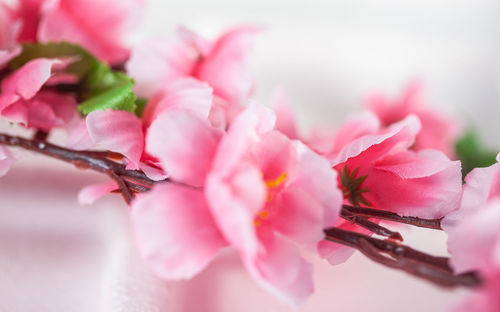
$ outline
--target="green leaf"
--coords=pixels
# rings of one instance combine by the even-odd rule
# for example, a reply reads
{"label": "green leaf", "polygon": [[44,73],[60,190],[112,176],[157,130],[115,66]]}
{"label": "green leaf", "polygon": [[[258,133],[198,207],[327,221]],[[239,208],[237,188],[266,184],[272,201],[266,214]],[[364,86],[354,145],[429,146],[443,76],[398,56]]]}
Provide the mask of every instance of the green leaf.
{"label": "green leaf", "polygon": [[24,44],[22,53],[8,63],[9,69],[16,69],[22,66],[32,59],[43,57],[48,58],[68,58],[72,61],[65,70],[68,73],[76,75],[79,79],[79,83],[76,85],[77,95],[79,99],[83,101],[78,107],[78,110],[85,115],[93,111],[98,110],[112,109],[129,111],[139,116],[144,108],[146,101],[137,101],[132,89],[134,83],[133,79],[121,72],[114,71],[107,65],[98,61],[91,53],[77,45],[66,42],[51,42],[49,43],[30,43]]}
{"label": "green leaf", "polygon": [[78,106],[78,110],[85,115],[97,110],[102,110],[111,109],[129,111],[127,112],[135,113],[137,107],[135,103],[136,97],[132,90],[132,83],[127,85],[117,86],[113,88],[94,96],[83,102]]}
{"label": "green leaf", "polygon": [[91,54],[80,46],[66,42],[51,42],[47,43],[24,43],[22,52],[8,63],[8,67],[11,69],[16,69],[22,66],[31,60],[37,58],[58,58],[65,57],[74,58],[74,62],[69,65],[67,69],[67,72],[77,75],[80,79],[84,77],[99,64],[98,60]]}
{"label": "green leaf", "polygon": [[471,129],[469,129],[462,138],[457,141],[455,145],[455,150],[458,157],[462,163],[462,174],[464,177],[473,169],[479,167],[488,167],[496,162],[496,155],[497,153],[484,147],[484,146],[480,141],[475,131]]}

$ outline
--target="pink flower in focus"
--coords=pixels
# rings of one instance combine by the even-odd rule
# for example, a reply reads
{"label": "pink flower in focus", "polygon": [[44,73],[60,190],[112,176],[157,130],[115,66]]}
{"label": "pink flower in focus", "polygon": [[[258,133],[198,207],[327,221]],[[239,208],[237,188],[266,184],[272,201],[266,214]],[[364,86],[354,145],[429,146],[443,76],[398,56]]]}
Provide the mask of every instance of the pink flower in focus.
{"label": "pink flower in focus", "polygon": [[148,151],[159,159],[173,181],[181,184],[164,184],[156,186],[153,191],[140,197],[132,205],[132,220],[139,249],[154,271],[167,279],[189,278],[204,268],[221,247],[230,244],[239,251],[243,262],[253,277],[262,285],[288,302],[300,303],[313,291],[311,266],[302,259],[296,245],[315,250],[318,243],[324,237],[323,228],[335,223],[340,210],[341,196],[336,187],[336,175],[327,162],[298,141],[292,141],[273,129],[275,120],[273,113],[263,107],[254,105],[243,112],[234,120],[226,134],[211,125],[205,120],[184,110],[172,110],[161,115],[153,122],[147,137]]}
{"label": "pink flower in focus", "polygon": [[255,37],[259,30],[254,27],[238,27],[230,30],[211,42],[186,29],[180,28],[177,38],[168,40],[155,40],[141,45],[132,51],[132,55],[126,66],[128,73],[135,79],[136,83],[134,91],[140,96],[148,98],[152,96],[159,90],[173,81],[181,77],[192,77],[208,83],[214,89],[214,105],[211,118],[222,126],[243,108],[242,106],[252,91],[254,83],[249,64],[251,48]]}
{"label": "pink flower in focus", "polygon": [[56,67],[65,65],[63,61],[52,59],[39,58],[28,62],[3,80],[0,87],[1,91],[0,98],[0,114],[12,121],[19,122],[27,127],[45,130],[50,130],[52,127],[61,126],[68,122],[75,115],[76,101],[71,97],[48,90],[42,90],[42,88],[52,76]]}
{"label": "pink flower in focus", "polygon": [[[331,156],[331,162],[339,174],[339,186],[343,190],[346,204],[357,205],[394,212],[404,216],[415,216],[423,218],[440,218],[458,207],[461,196],[461,167],[459,161],[451,161],[441,152],[434,150],[409,151],[420,128],[420,123],[415,116],[410,115],[402,121],[372,134],[363,135],[350,141],[338,139],[343,143],[343,147]],[[320,247],[320,254],[334,264],[345,261],[354,250],[328,242],[321,242]],[[346,227],[357,231],[358,227],[342,220],[339,226]],[[343,133],[347,136],[351,136],[353,131],[345,132],[341,129],[338,133]],[[338,252],[340,247],[344,252]],[[348,123],[348,128],[352,126]]]}
{"label": "pink flower in focus", "polygon": [[420,120],[422,124],[422,128],[418,135],[412,148],[415,150],[429,149],[433,149],[441,151],[451,158],[455,157],[454,145],[461,131],[459,121],[435,109],[423,105],[419,97],[421,90],[421,85],[418,83],[412,83],[406,89],[401,98],[393,101],[389,100],[382,94],[376,94],[371,96],[367,103],[367,108],[373,111],[379,117],[384,127],[403,119],[410,114],[416,115]]}

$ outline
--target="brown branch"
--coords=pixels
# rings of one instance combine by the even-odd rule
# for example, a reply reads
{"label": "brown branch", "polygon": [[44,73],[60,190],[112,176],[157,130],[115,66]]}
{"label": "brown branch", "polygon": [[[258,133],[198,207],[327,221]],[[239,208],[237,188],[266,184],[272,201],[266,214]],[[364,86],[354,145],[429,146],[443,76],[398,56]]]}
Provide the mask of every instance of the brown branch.
{"label": "brown branch", "polygon": [[388,229],[363,217],[357,216],[346,210],[341,210],[341,217],[366,229],[367,229],[373,233],[378,235],[387,237],[391,239],[399,241],[403,241],[403,237],[399,232],[395,232]]}
{"label": "brown branch", "polygon": [[76,151],[58,146],[45,142],[41,142],[34,140],[30,140],[18,137],[0,133],[0,144],[18,147],[38,153],[70,163],[81,169],[89,169],[109,175],[110,170],[121,177],[136,181],[146,185],[152,185],[156,182],[148,178],[142,171],[136,170],[127,170],[124,165],[113,161],[103,156],[100,158],[96,152]]}
{"label": "brown branch", "polygon": [[481,282],[478,276],[474,273],[470,273],[458,275],[454,275],[447,258],[431,256],[406,246],[391,241],[378,239],[354,232],[343,230],[336,227],[325,230],[325,239],[337,243],[357,249],[366,256],[374,261],[389,267],[401,270],[415,276],[422,278],[440,286],[447,287],[456,287],[460,286],[473,287],[479,286]]}
{"label": "brown branch", "polygon": [[373,218],[407,224],[419,227],[427,228],[431,229],[442,230],[441,225],[441,219],[425,219],[416,217],[408,216],[400,216],[397,214],[392,212],[376,209],[361,207],[351,206],[347,205],[343,205],[342,210],[347,211],[351,214],[367,218]]}

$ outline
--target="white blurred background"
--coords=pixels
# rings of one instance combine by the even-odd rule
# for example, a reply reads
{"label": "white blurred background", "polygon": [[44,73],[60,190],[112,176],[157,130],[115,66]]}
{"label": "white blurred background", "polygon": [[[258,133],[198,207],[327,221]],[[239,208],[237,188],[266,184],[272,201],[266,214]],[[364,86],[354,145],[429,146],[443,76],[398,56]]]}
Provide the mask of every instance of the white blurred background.
{"label": "white blurred background", "polygon": [[[316,122],[337,127],[347,114],[361,107],[366,94],[377,91],[397,96],[408,82],[416,78],[424,80],[426,102],[453,112],[478,129],[483,139],[492,147],[500,148],[500,0],[453,1],[417,0],[405,1],[333,0],[285,1],[239,0],[180,1],[150,0],[144,22],[133,42],[139,42],[149,36],[170,35],[176,25],[184,24],[207,36],[215,36],[226,27],[243,23],[257,23],[268,27],[255,46],[255,62],[257,85],[255,98],[268,103],[275,86],[282,86],[288,94],[304,130]],[[0,311],[122,311],[126,312],[187,311],[217,312],[223,311],[442,311],[465,292],[443,290],[403,274],[377,265],[357,254],[345,264],[334,267],[315,259],[316,293],[304,307],[295,310],[283,305],[257,287],[242,269],[235,255],[226,251],[203,273],[193,281],[167,284],[152,277],[137,256],[131,244],[127,218],[127,208],[118,196],[109,196],[91,206],[81,207],[76,204],[76,194],[81,187],[106,178],[90,172],[77,171],[69,165],[26,153],[19,153],[20,159],[8,175],[0,179]],[[437,255],[446,255],[444,234],[416,229],[401,229],[408,244]],[[10,125],[0,124],[0,130],[12,132]]]}

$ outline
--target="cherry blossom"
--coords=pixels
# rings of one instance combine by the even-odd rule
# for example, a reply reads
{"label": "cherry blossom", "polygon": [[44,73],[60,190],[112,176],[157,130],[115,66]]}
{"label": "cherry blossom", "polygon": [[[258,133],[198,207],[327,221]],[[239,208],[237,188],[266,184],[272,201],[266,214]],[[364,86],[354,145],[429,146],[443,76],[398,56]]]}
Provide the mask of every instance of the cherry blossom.
{"label": "cherry blossom", "polygon": [[176,37],[167,39],[157,39],[143,44],[134,49],[130,59],[126,66],[128,72],[136,81],[135,91],[140,97],[151,97],[159,90],[173,81],[181,77],[192,77],[208,83],[214,90],[214,102],[212,120],[222,127],[226,126],[228,121],[242,109],[242,105],[252,92],[254,82],[249,64],[251,47],[255,36],[259,31],[257,27],[244,26],[229,30],[213,41],[209,41],[204,38],[185,28],[180,28]]}
{"label": "cherry blossom", "polygon": [[[313,152],[300,142],[290,140],[274,129],[275,117],[271,111],[261,106],[252,105],[235,119],[226,134],[214,127],[207,121],[185,110],[172,110],[162,114],[152,124],[146,140],[149,152],[159,158],[163,166],[174,182],[158,185],[151,193],[140,196],[132,205],[132,221],[139,250],[155,272],[168,279],[187,278],[201,271],[215,255],[220,248],[228,244],[235,247],[240,253],[241,259],[254,279],[267,289],[289,302],[300,303],[313,291],[311,266],[300,256],[296,244],[315,251],[318,242],[324,237],[323,228],[334,223],[339,213],[341,196],[336,186],[336,175],[326,160]],[[177,219],[169,218],[174,210]],[[175,221],[184,226],[174,226]]]}
{"label": "cherry blossom", "polygon": [[[337,133],[345,135],[348,139],[337,137],[340,147],[336,152],[328,154],[332,164],[339,174],[339,186],[343,191],[346,204],[391,211],[403,216],[415,216],[423,218],[440,218],[458,207],[461,196],[461,167],[459,161],[451,161],[441,152],[434,150],[409,151],[420,129],[420,123],[416,116],[411,115],[400,122],[380,130],[375,133],[358,136],[355,131],[347,131],[353,127],[352,119]],[[354,250],[323,241],[320,245],[320,254],[334,264],[345,261]],[[342,220],[338,226],[367,233],[367,231]],[[366,127],[370,123],[365,123],[361,128]]]}

